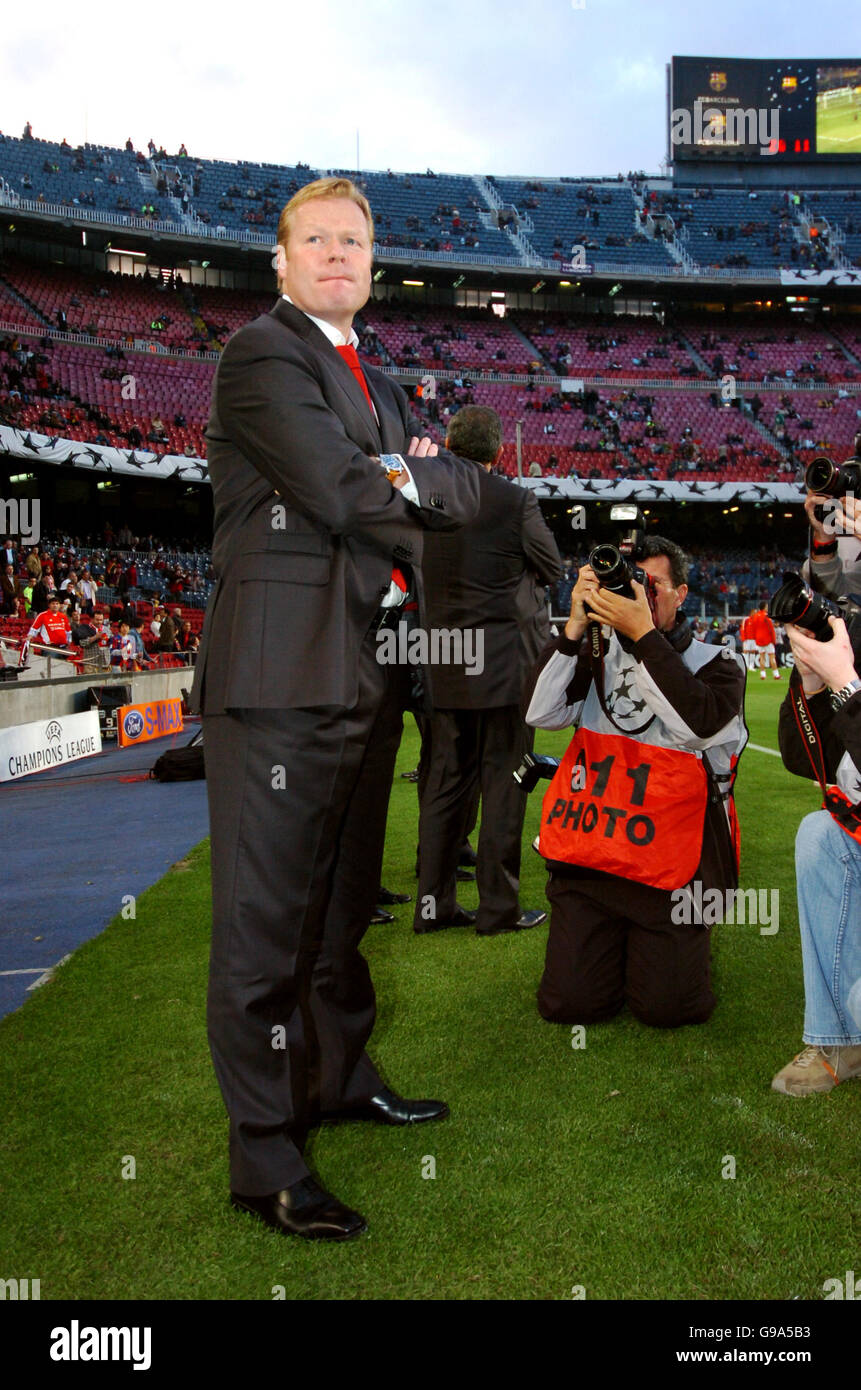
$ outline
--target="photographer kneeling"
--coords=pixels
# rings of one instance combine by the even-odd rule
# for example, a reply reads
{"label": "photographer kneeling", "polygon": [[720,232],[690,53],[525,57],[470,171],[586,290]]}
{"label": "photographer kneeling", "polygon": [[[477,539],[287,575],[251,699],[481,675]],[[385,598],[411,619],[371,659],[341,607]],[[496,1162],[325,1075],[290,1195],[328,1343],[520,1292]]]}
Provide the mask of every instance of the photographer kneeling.
{"label": "photographer kneeling", "polygon": [[[537,677],[526,722],[547,729],[577,728],[544,799],[538,848],[551,869],[547,892],[552,908],[544,973],[538,993],[538,1010],[547,1021],[584,1024],[611,1018],[626,1004],[640,1021],[660,1028],[706,1022],[716,1004],[710,982],[710,938],[697,907],[696,888],[727,890],[737,885],[737,830],[731,794],[737,760],[748,736],[743,719],[744,661],[727,648],[694,640],[690,623],[679,612],[687,594],[687,559],[677,544],[652,536],[636,552],[643,582],[604,574],[601,587],[594,567],[606,546],[593,551],[573,590],[570,618]],[[601,623],[613,630],[605,642]]]}
{"label": "photographer kneeling", "polygon": [[825,799],[823,809],[805,816],[796,836],[796,870],[805,995],[803,1041],[809,1045],[773,1078],[772,1089],[795,1097],[829,1091],[840,1082],[861,1075],[861,678],[861,615],[851,619],[852,639],[842,618],[826,617],[831,639],[824,637],[826,616],[822,612],[812,631],[787,623],[786,629],[796,661],[789,688],[780,712],[779,741],[784,765],[793,773],[820,781]]}

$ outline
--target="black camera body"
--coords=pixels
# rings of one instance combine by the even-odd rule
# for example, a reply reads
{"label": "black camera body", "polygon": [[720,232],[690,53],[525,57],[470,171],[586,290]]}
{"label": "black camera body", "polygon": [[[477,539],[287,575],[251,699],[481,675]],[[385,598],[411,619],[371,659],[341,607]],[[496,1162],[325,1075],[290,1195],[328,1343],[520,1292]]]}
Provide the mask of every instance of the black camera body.
{"label": "black camera body", "polygon": [[[861,434],[857,434],[854,441],[854,456],[841,464],[836,464],[826,456],[819,456],[812,460],[805,471],[805,484],[809,492],[838,499],[850,494],[861,497]],[[824,523],[826,519],[824,506],[818,503],[814,508],[814,516],[820,523]]]}
{"label": "black camera body", "polygon": [[590,553],[589,562],[601,587],[628,598],[634,598],[633,581],[640,583],[645,588],[653,614],[656,591],[654,580],[635,563],[644,557],[645,519],[639,508],[630,504],[621,504],[611,508],[611,520],[630,523],[620,536],[618,544],[607,542],[595,546]]}
{"label": "black camera body", "polygon": [[602,543],[592,550],[589,557],[589,563],[595,573],[600,586],[628,598],[635,597],[631,581],[636,581],[645,587],[648,593],[654,586],[654,582],[650,576],[637,565],[632,564],[620,548],[611,543]]}
{"label": "black camera body", "polygon": [[559,765],[559,759],[549,756],[526,752],[520,765],[512,774],[514,778],[526,793],[531,792],[541,778],[552,779]]}
{"label": "black camera body", "polygon": [[856,597],[848,596],[832,600],[818,593],[807,584],[800,573],[793,571],[784,572],[782,585],[771,597],[768,607],[769,616],[776,622],[793,624],[803,629],[820,642],[829,641],[833,638],[833,631],[828,621],[829,616],[843,618],[854,646],[861,633],[861,604]]}

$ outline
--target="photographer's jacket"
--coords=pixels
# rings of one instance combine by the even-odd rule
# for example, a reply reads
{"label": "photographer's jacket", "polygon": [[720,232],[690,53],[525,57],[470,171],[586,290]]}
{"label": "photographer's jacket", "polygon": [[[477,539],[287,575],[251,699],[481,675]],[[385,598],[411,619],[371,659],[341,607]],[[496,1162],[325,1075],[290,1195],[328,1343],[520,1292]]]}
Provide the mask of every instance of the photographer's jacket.
{"label": "photographer's jacket", "polygon": [[748,737],[742,710],[746,675],[743,660],[727,648],[710,646],[692,638],[688,621],[682,620],[669,636],[653,629],[634,644],[611,633],[603,663],[603,702],[596,687],[588,634],[579,645],[561,636],[545,656],[526,714],[528,724],[555,730],[574,724],[578,729],[544,799],[538,848],[554,872],[590,877],[608,875],[673,891],[697,877],[705,884],[725,887],[737,884],[737,826],[730,792],[735,766]]}
{"label": "photographer's jacket", "polygon": [[[779,746],[785,767],[797,775],[814,779],[816,774],[807,750],[811,746],[809,733],[805,729],[805,718],[812,720],[823,759],[826,783],[837,787],[853,808],[861,811],[861,692],[857,692],[836,711],[832,707],[828,689],[805,698],[803,705],[799,705],[801,681],[798,671],[793,669],[789,689],[780,709],[779,724]],[[861,670],[861,632],[852,643],[856,669]]]}

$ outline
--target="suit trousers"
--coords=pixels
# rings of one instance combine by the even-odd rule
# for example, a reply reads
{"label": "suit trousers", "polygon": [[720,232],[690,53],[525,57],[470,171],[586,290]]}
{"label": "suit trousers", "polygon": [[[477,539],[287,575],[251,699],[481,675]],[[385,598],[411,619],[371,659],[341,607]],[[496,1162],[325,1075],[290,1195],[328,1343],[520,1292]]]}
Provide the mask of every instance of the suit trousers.
{"label": "suit trousers", "polygon": [[551,874],[546,891],[552,908],[543,977],[537,993],[540,1016],[551,1022],[586,1024],[607,1020],[620,1012],[626,1002],[634,1016],[648,1025],[666,1028],[707,1021],[716,1005],[710,982],[710,934],[708,926],[676,924],[670,919],[673,906],[671,892],[607,875],[600,879]]}
{"label": "suit trousers", "polygon": [[479,896],[478,927],[512,927],[521,913],[518,900],[522,830],[527,797],[512,776],[526,750],[532,747],[534,732],[525,725],[518,705],[508,705],[481,710],[445,709],[435,711],[429,721],[429,756],[420,789],[419,845],[419,873],[415,925],[424,923],[429,897],[436,920],[448,921],[456,909],[456,871],[460,849],[467,837],[478,788],[483,802],[477,853],[476,880]]}
{"label": "suit trousers", "polygon": [[213,921],[208,1002],[208,1041],[230,1121],[230,1178],[232,1191],[259,1196],[278,1191],[308,1175],[302,1154],[308,1132],[322,1112],[363,1105],[384,1086],[365,1049],[375,1021],[375,997],[369,969],[359,947],[374,908],[380,879],[389,795],[402,726],[404,669],[377,664],[375,635],[369,633],[361,650],[358,701],[354,708],[251,709],[204,716],[203,729],[211,828]]}

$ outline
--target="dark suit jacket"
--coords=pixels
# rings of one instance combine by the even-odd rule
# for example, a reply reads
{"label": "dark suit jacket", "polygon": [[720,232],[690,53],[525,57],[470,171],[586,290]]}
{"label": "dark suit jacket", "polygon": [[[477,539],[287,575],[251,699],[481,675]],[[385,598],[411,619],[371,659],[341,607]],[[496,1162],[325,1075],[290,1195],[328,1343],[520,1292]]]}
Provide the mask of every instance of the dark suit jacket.
{"label": "dark suit jacket", "polygon": [[426,527],[452,528],[472,519],[478,507],[478,485],[473,469],[443,449],[437,457],[408,463],[420,495],[420,508],[408,503],[369,456],[391,451],[406,455],[410,435],[425,433],[409,411],[405,392],[382,372],[370,367],[364,370],[380,421],[378,428],[352,372],[317,326],[303,313],[280,297],[272,311],[239,330],[227,343],[215,377],[207,434],[209,468],[215,503],[213,566],[218,581],[209,602],[191,696],[191,707],[209,715],[231,708],[352,707],[357,701],[360,647],[390,582],[392,564],[420,565]]}
{"label": "dark suit jacket", "polygon": [[467,675],[467,665],[436,665],[430,670],[434,707],[479,709],[519,703],[525,680],[550,636],[543,590],[561,576],[559,551],[532,493],[472,463],[480,484],[479,516],[451,535],[427,536],[423,572],[427,601],[426,625],[443,629],[481,629],[484,634],[484,672]]}

